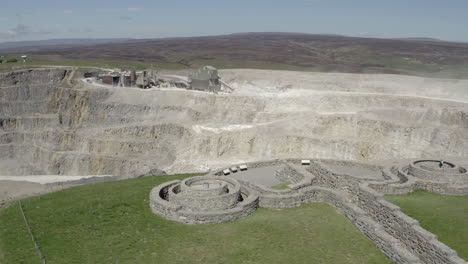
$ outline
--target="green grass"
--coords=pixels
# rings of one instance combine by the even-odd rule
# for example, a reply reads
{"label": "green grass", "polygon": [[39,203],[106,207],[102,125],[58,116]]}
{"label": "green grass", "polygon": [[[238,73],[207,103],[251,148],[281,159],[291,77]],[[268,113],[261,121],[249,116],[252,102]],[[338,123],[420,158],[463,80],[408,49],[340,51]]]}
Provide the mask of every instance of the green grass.
{"label": "green grass", "polygon": [[[20,58],[20,54],[10,54],[9,58],[17,58],[19,62],[13,63],[6,63],[0,64],[0,72],[24,69],[32,69],[47,66],[65,66],[86,68],[87,67],[110,68],[112,69],[126,67],[132,68],[138,70],[148,69],[165,70],[172,70],[193,69],[201,67],[205,65],[210,65],[220,69],[230,69],[245,68],[275,70],[283,70],[313,72],[340,72],[341,70],[326,65],[313,67],[266,61],[258,61],[246,59],[225,59],[215,56],[209,56],[205,54],[206,59],[199,59],[204,57],[202,53],[190,52],[185,53],[179,53],[178,56],[169,56],[165,62],[157,61],[150,61],[107,59],[95,59],[91,58],[83,59],[71,58],[60,55],[32,55],[28,57],[28,61],[24,64]],[[368,54],[358,68],[367,69],[365,68],[379,69],[383,71],[390,70],[401,73],[412,75],[417,75],[443,78],[468,79],[468,65],[440,65],[423,63],[417,60],[401,57],[383,57],[379,55],[375,55]],[[191,68],[177,62],[182,60],[190,63]],[[342,60],[346,61],[346,57]]]}
{"label": "green grass", "polygon": [[0,64],[0,71],[6,71],[24,69],[37,68],[43,66],[60,66],[83,67],[115,68],[128,67],[138,70],[149,69],[149,68],[175,70],[187,68],[182,65],[174,63],[146,62],[126,60],[82,59],[65,58],[65,57],[58,55],[33,55],[28,57],[28,61],[24,63],[20,61],[16,63],[6,63]]}
{"label": "green grass", "polygon": [[433,63],[424,63],[420,61],[414,59],[402,57],[384,57],[375,55],[374,58],[369,59],[368,61],[360,65],[360,67],[365,68],[379,68],[382,70],[394,70],[404,74],[436,78],[468,79],[468,65],[464,64],[456,65],[441,65]]}
{"label": "green grass", "polygon": [[[128,67],[138,70],[142,70],[151,68],[156,69],[173,70],[190,69],[182,64],[171,62],[147,62],[127,60],[81,59],[76,59],[68,58],[58,55],[31,55],[26,63],[20,61],[16,63],[8,63],[0,64],[0,71],[7,71],[25,69],[38,68],[42,66],[60,66],[83,67],[115,68]],[[220,69],[243,68],[278,70],[305,71],[317,71],[321,70],[317,68],[296,66],[278,63],[249,61],[245,60],[223,60],[219,59],[207,60],[201,60],[190,60],[190,63],[194,65],[190,68],[197,68],[206,65],[210,65]],[[177,58],[170,58],[174,61],[177,61]]]}
{"label": "green grass", "polygon": [[388,57],[386,58],[382,58],[374,60],[377,65],[381,64],[383,67],[396,69],[413,71],[420,72],[430,72],[428,73],[438,72],[440,69],[440,65],[424,63],[420,61],[413,59],[401,57]]}
{"label": "green grass", "polygon": [[253,69],[276,70],[298,71],[313,72],[320,71],[320,68],[314,67],[307,67],[297,66],[279,63],[259,61],[243,60],[233,60],[235,59],[227,60],[216,59],[210,60],[202,60],[199,59],[191,61],[196,67],[200,67],[206,65],[210,65],[217,68],[222,69]]}
{"label": "green grass", "polygon": [[[390,263],[390,261],[343,216],[339,215],[333,207],[322,203],[314,203],[291,209],[283,210],[260,209],[252,215],[234,222],[212,225],[202,225],[192,226],[175,223],[153,215],[149,207],[148,194],[154,186],[165,181],[184,178],[188,175],[149,177],[77,187],[58,192],[22,200],[25,211],[39,245],[49,263],[304,263]],[[20,214],[18,205],[14,204],[0,213],[0,263],[39,263]]]}
{"label": "green grass", "polygon": [[279,184],[278,184],[274,186],[270,187],[273,189],[278,190],[282,190],[287,189],[289,188],[289,184],[291,183],[281,183]]}
{"label": "green grass", "polygon": [[387,200],[401,207],[403,212],[413,218],[419,221],[421,226],[427,230],[437,235],[439,240],[455,250],[461,258],[468,260],[468,196],[448,196],[435,194],[424,191],[418,191],[406,195],[396,196],[386,196]]}

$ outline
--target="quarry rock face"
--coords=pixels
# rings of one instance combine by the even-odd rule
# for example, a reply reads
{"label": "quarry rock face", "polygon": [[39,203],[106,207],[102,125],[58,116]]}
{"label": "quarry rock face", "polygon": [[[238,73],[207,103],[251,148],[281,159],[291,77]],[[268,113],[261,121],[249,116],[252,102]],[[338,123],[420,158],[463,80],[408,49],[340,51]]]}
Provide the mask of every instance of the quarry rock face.
{"label": "quarry rock face", "polygon": [[254,70],[220,70],[220,77],[234,88],[234,92],[217,94],[179,89],[139,89],[102,87],[83,82],[81,73],[63,69],[39,69],[0,74],[0,175],[107,175],[126,176],[203,171],[237,163],[280,158],[316,157],[358,161],[371,161],[396,158],[418,158],[438,156],[468,156],[468,82],[456,80],[434,80],[417,77],[386,75],[361,75],[278,72]]}

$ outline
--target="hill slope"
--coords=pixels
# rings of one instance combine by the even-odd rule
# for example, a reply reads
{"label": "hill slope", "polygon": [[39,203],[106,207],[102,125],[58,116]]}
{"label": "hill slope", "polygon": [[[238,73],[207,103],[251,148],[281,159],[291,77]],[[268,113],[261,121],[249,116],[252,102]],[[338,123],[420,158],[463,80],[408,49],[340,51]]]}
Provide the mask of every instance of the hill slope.
{"label": "hill slope", "polygon": [[50,39],[46,40],[26,41],[18,41],[0,42],[0,50],[5,49],[15,49],[24,48],[25,50],[34,49],[39,49],[51,46],[62,46],[60,47],[69,46],[76,46],[85,45],[100,44],[114,42],[124,41],[129,39],[110,38],[112,39],[81,39],[78,38],[74,39]]}
{"label": "hill slope", "polygon": [[202,65],[209,64],[222,68],[255,68],[301,70],[351,72],[401,73],[419,75],[435,75],[462,78],[468,78],[468,43],[434,42],[423,40],[381,39],[347,37],[332,35],[316,35],[296,33],[243,33],[229,35],[177,38],[128,40],[119,42],[89,45],[76,47],[60,46],[38,48],[20,48],[7,50],[11,52],[25,52],[38,55],[59,55],[67,59],[94,59],[138,61],[152,63],[162,67],[175,64],[182,68],[189,67],[198,67]]}
{"label": "hill slope", "polygon": [[[25,211],[38,243],[48,263],[391,263],[388,259],[361,233],[342,215],[338,215],[333,207],[319,202],[295,208],[278,211],[266,209],[259,210],[249,217],[237,221],[213,225],[188,226],[169,221],[152,214],[148,202],[148,196],[151,188],[165,181],[183,178],[184,175],[173,176],[147,177],[116,182],[83,186],[22,201]],[[0,257],[0,263],[34,263],[38,260],[24,224],[20,211],[16,205],[0,212],[0,251],[4,252]]]}

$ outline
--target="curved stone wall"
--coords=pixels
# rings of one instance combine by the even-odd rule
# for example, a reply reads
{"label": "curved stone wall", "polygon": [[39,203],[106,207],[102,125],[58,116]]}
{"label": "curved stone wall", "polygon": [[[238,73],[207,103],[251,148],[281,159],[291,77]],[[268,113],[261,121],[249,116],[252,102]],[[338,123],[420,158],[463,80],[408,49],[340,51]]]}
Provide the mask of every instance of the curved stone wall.
{"label": "curved stone wall", "polygon": [[448,166],[442,169],[434,168],[434,166],[424,166],[425,161],[437,164],[440,161],[432,160],[413,161],[409,165],[397,166],[393,166],[384,170],[384,173],[391,179],[381,182],[370,182],[368,186],[385,194],[396,195],[412,192],[420,189],[435,193],[446,195],[468,195],[468,174],[464,168],[452,163],[445,162]]}
{"label": "curved stone wall", "polygon": [[[196,196],[196,197],[203,196],[215,196],[224,194],[229,192],[229,189],[227,183],[228,180],[224,179],[222,181],[215,179],[208,179],[205,177],[193,177],[182,180],[180,187],[180,189],[184,194]],[[240,188],[240,186],[236,186],[236,190]],[[200,186],[200,188],[196,188],[196,186]],[[208,187],[203,186],[208,184]]]}
{"label": "curved stone wall", "polygon": [[444,162],[443,166],[439,168],[439,161],[435,160],[418,160],[420,161],[415,161],[410,164],[408,172],[411,175],[420,179],[438,182],[447,182],[453,185],[457,185],[460,184],[464,185],[468,184],[468,173],[464,168],[448,162]]}
{"label": "curved stone wall", "polygon": [[207,176],[199,176],[197,177],[188,178],[181,181],[173,181],[156,186],[150,193],[150,204],[153,212],[158,215],[170,220],[188,224],[198,224],[219,223],[233,220],[250,215],[258,206],[258,196],[254,193],[247,189],[242,187],[236,180],[225,177]]}

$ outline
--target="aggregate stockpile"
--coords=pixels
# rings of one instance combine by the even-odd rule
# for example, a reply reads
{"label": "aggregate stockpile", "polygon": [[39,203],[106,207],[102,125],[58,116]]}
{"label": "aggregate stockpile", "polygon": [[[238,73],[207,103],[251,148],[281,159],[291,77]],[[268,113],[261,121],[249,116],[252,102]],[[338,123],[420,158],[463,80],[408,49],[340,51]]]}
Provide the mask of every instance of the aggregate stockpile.
{"label": "aggregate stockpile", "polygon": [[223,70],[218,73],[234,90],[230,93],[215,93],[178,89],[134,89],[105,87],[83,82],[81,73],[62,69],[38,70],[0,73],[0,175],[105,175],[128,176],[182,172],[205,171],[231,164],[275,158],[313,157],[361,161],[370,161],[386,159],[451,156],[458,157],[467,156],[468,144],[468,81],[427,79],[407,76],[306,73],[279,71],[245,70]]}

